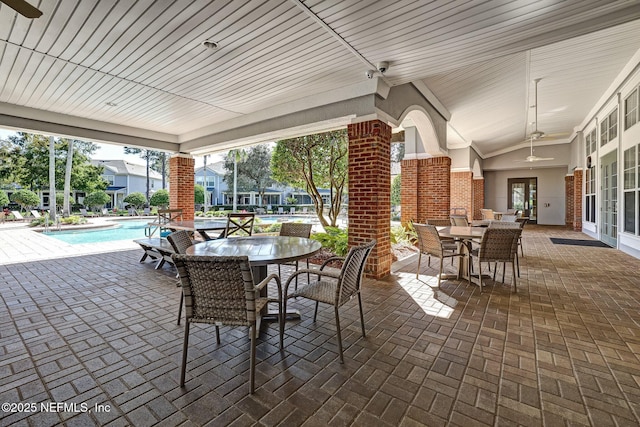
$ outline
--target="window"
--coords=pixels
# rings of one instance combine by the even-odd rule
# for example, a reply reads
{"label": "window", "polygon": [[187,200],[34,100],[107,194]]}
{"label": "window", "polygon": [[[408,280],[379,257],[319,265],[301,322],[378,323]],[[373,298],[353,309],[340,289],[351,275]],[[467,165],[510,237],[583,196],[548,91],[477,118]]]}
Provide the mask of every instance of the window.
{"label": "window", "polygon": [[636,180],[637,172],[636,147],[635,146],[624,151],[623,166],[623,178],[624,200],[624,231],[635,234],[636,232],[636,197],[637,189]]}
{"label": "window", "polygon": [[109,186],[113,186],[114,185],[114,181],[115,179],[114,175],[104,175],[104,180],[107,181]]}
{"label": "window", "polygon": [[638,105],[639,89],[637,88],[624,100],[625,112],[625,130],[629,128],[638,122]]}
{"label": "window", "polygon": [[597,146],[596,129],[594,128],[590,133],[586,135],[585,140],[586,155],[588,156],[595,152]]}
{"label": "window", "polygon": [[596,211],[595,206],[595,194],[596,190],[595,183],[595,166],[586,169],[585,182],[585,221],[595,223],[596,220],[595,215]]}
{"label": "window", "polygon": [[603,119],[600,125],[600,145],[602,146],[609,142],[617,137],[617,114],[618,112],[617,107],[613,112]]}

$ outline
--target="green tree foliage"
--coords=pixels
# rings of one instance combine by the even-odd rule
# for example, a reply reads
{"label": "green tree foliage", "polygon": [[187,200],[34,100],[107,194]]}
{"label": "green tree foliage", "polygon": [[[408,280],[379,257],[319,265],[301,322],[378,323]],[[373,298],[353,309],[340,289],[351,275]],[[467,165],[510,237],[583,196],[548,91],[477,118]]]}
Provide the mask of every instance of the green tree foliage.
{"label": "green tree foliage", "polygon": [[405,153],[405,146],[404,142],[400,142],[396,143],[391,143],[391,153],[390,151],[391,162],[399,162],[403,160]]}
{"label": "green tree foliage", "polygon": [[132,206],[137,209],[140,208],[147,203],[147,198],[146,200],[145,195],[139,192],[133,192],[128,195],[124,198],[123,202]]}
{"label": "green tree foliage", "polygon": [[[42,136],[21,132],[9,137],[9,146],[3,148],[10,154],[12,164],[3,174],[8,178],[2,178],[5,182],[9,179],[14,182],[32,190],[49,187],[49,138]],[[90,163],[90,155],[96,151],[97,146],[89,142],[74,140],[73,145],[74,152],[71,176],[71,188],[89,193],[99,189],[105,190],[108,184],[101,177],[103,167],[95,166]],[[62,138],[55,141],[56,183],[56,188],[63,189],[69,140]]]}
{"label": "green tree foliage", "polygon": [[200,185],[195,185],[194,188],[194,202],[197,204],[203,204],[204,202],[204,187]]}
{"label": "green tree foliage", "polygon": [[[278,141],[272,156],[271,162],[272,176],[278,181],[296,188],[303,188],[311,197],[320,223],[324,226],[335,226],[339,215],[344,194],[347,190],[348,162],[348,143],[346,129]],[[325,204],[318,189],[330,189],[330,202],[327,215],[328,219],[324,217]]]}
{"label": "green tree foliage", "polygon": [[[238,191],[255,191],[259,193],[261,205],[267,188],[276,182],[272,177],[270,165],[271,159],[271,150],[267,144],[261,144],[249,148],[242,157],[244,157],[237,164],[238,171],[237,176],[237,187]],[[233,188],[233,182],[234,160],[237,150],[231,150],[226,155],[224,161],[224,167],[226,171],[223,179],[229,188]]]}
{"label": "green tree foliage", "polygon": [[94,210],[99,210],[107,203],[111,200],[110,196],[105,192],[101,190],[98,190],[86,196],[84,200],[84,204]]}
{"label": "green tree foliage", "polygon": [[9,199],[5,191],[1,190],[0,191],[0,208],[9,204]]}
{"label": "green tree foliage", "polygon": [[391,193],[390,197],[391,201],[391,206],[400,206],[401,204],[401,175],[397,175],[393,180],[391,186]]}
{"label": "green tree foliage", "polygon": [[153,206],[165,207],[169,205],[170,201],[170,196],[168,191],[164,189],[157,190],[151,197],[149,204]]}
{"label": "green tree foliage", "polygon": [[154,170],[163,175],[163,189],[165,188],[166,168],[166,157],[164,153],[159,151],[153,150],[130,147],[124,147],[124,152],[127,154],[139,154],[142,159],[145,159],[146,163],[146,196],[148,200],[150,197],[150,170]]}
{"label": "green tree foliage", "polygon": [[32,191],[26,189],[22,189],[15,192],[11,195],[11,201],[20,205],[23,211],[25,211],[35,207],[40,204],[40,199],[37,194]]}
{"label": "green tree foliage", "polygon": [[16,175],[24,161],[24,160],[20,155],[20,149],[8,141],[0,141],[0,184],[12,184],[18,182]]}

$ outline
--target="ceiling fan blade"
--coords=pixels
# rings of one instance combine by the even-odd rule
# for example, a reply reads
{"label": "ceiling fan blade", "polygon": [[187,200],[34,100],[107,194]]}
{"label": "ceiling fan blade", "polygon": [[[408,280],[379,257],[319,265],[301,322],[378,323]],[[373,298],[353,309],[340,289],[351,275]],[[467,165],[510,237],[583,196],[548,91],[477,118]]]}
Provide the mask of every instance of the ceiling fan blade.
{"label": "ceiling fan blade", "polygon": [[27,18],[33,19],[34,18],[38,18],[43,15],[40,10],[28,3],[24,0],[0,0],[0,2],[5,4],[16,11],[20,14]]}

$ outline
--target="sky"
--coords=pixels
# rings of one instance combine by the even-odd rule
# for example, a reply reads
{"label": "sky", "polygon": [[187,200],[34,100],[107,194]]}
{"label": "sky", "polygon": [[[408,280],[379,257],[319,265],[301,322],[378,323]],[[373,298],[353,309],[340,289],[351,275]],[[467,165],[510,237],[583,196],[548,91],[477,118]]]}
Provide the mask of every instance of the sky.
{"label": "sky", "polygon": [[[124,153],[124,147],[119,145],[96,143],[99,147],[95,154],[91,157],[94,159],[105,160],[126,160],[134,164],[144,165],[145,161],[138,155],[134,154],[132,155]],[[4,129],[0,129],[0,139],[7,139],[16,132]],[[222,160],[222,155],[213,155],[209,157],[208,164]],[[205,161],[202,156],[195,157],[196,162],[195,167],[201,167]]]}

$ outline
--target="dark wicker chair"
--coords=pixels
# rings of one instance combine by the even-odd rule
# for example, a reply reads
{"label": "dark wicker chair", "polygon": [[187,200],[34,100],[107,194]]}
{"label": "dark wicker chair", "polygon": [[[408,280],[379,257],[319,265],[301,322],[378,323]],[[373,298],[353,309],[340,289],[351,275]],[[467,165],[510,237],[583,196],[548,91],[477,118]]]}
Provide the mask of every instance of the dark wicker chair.
{"label": "dark wicker chair", "polygon": [[[296,237],[309,238],[310,236],[313,225],[312,224],[302,223],[286,222],[282,224],[279,234],[281,236],[289,236]],[[294,265],[297,272],[299,267],[299,263],[297,259],[294,263],[284,263],[284,265]],[[295,290],[297,290],[298,286],[298,280],[296,275]],[[281,264],[278,264],[278,274],[281,275],[281,270],[280,268]],[[309,261],[310,260],[306,259],[306,268],[309,269]],[[307,276],[309,283],[310,279],[309,273]]]}
{"label": "dark wicker chair", "polygon": [[[255,361],[257,326],[257,319],[261,311],[271,301],[278,304],[278,314],[281,349],[283,340],[282,336],[284,327],[282,312],[282,289],[279,277],[273,273],[255,286],[251,268],[247,256],[231,257],[197,256],[174,254],[172,258],[178,270],[181,279],[185,305],[185,329],[180,381],[180,387],[184,386],[187,360],[189,329],[191,323],[203,323],[215,325],[217,343],[220,344],[219,326],[248,326],[250,338],[250,394],[255,390]],[[278,288],[278,299],[257,297],[259,293],[271,280],[275,280]]]}
{"label": "dark wicker chair", "polygon": [[416,279],[419,275],[422,255],[425,254],[429,256],[428,265],[430,265],[430,261],[431,255],[440,259],[438,279],[438,287],[440,287],[442,271],[443,271],[443,262],[445,258],[452,258],[463,256],[458,250],[458,246],[455,242],[450,240],[446,241],[442,240],[439,235],[435,225],[425,224],[414,224],[418,240],[419,257],[418,261],[418,265],[416,273]]}
{"label": "dark wicker chair", "polygon": [[[188,231],[183,230],[179,230],[172,233],[167,236],[167,239],[177,254],[186,254],[186,249],[193,245],[193,242],[190,235]],[[179,325],[181,320],[182,310],[183,305],[184,301],[184,295],[182,292],[181,294],[177,323]],[[181,286],[181,282],[179,281],[177,286]]]}
{"label": "dark wicker chair", "polygon": [[[515,229],[521,229],[521,224],[517,222],[501,221],[490,221],[489,228]],[[517,274],[520,278],[519,259],[518,254],[516,249],[515,255],[515,259],[517,270]],[[518,240],[518,246],[521,239],[521,235]],[[503,261],[503,269],[505,268],[505,264]],[[503,271],[503,282],[504,280],[504,269]],[[497,262],[496,267],[497,269]]]}
{"label": "dark wicker chair", "polygon": [[[357,295],[360,313],[362,336],[366,337],[365,330],[361,296],[360,291],[362,278],[366,261],[377,241],[373,240],[369,243],[351,248],[345,258],[333,257],[325,261],[319,269],[301,269],[290,276],[285,286],[283,301],[283,312],[286,313],[287,298],[302,297],[315,301],[314,322],[317,318],[318,307],[320,302],[334,306],[340,362],[344,363],[339,314],[339,308]],[[291,294],[287,294],[289,287],[298,274],[305,274],[308,272],[317,276],[317,281],[311,282]],[[337,260],[344,262],[340,271],[336,273],[322,270],[329,263]],[[283,331],[281,331],[281,340],[283,335]],[[281,329],[285,324],[281,323]]]}
{"label": "dark wicker chair", "polygon": [[468,227],[469,225],[468,219],[466,215],[451,215],[450,218],[450,225],[453,226],[459,226]]}
{"label": "dark wicker chair", "polygon": [[[513,275],[514,292],[517,292],[517,285],[515,263],[518,239],[522,231],[520,228],[496,228],[488,227],[484,233],[479,248],[475,250],[479,265],[479,276],[480,292],[482,292],[482,262],[493,263],[501,262],[506,263],[511,263]],[[495,267],[493,278],[495,280],[497,269]],[[502,281],[504,282],[505,271],[503,269],[503,274]]]}

